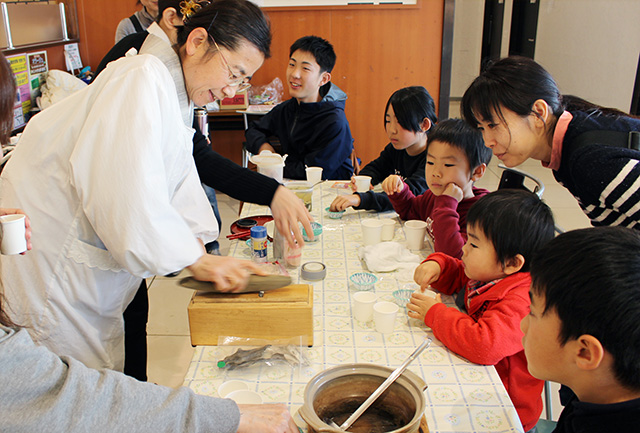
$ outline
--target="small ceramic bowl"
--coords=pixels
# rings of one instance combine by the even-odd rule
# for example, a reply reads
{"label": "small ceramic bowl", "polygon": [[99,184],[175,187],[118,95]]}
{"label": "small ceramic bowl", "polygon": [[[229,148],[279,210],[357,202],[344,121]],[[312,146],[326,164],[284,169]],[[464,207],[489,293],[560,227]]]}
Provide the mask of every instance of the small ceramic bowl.
{"label": "small ceramic bowl", "polygon": [[[316,222],[311,222],[311,226],[313,231],[314,238],[314,242],[319,240],[319,238],[322,233],[322,225]],[[302,233],[304,241],[308,242],[311,241],[303,227],[303,229]]]}
{"label": "small ceramic bowl", "polygon": [[237,380],[230,380],[221,384],[218,389],[218,393],[221,398],[225,398],[231,393],[235,391],[244,390],[248,390],[249,388],[246,382],[241,381]]}
{"label": "small ceramic bowl", "polygon": [[331,212],[330,207],[328,207],[325,209],[330,219],[341,219],[343,216],[345,212],[345,210],[339,211],[332,211]]}
{"label": "small ceramic bowl", "polygon": [[394,290],[393,295],[396,303],[401,307],[405,307],[414,292],[413,290],[405,289]]}
{"label": "small ceramic bowl", "polygon": [[350,280],[356,290],[361,291],[370,291],[375,289],[375,284],[379,279],[373,274],[366,272],[358,272],[360,273],[355,273],[350,276]]}
{"label": "small ceramic bowl", "polygon": [[226,398],[233,400],[238,404],[263,404],[263,399],[260,394],[256,392],[248,390],[237,390],[227,394]]}

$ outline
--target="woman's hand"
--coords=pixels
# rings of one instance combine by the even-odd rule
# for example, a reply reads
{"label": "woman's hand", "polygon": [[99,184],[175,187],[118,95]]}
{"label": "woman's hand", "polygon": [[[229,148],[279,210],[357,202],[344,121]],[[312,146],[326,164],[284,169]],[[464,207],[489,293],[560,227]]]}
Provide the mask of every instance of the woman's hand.
{"label": "woman's hand", "polygon": [[335,212],[336,211],[342,211],[350,207],[358,207],[361,203],[361,199],[359,195],[355,194],[350,194],[352,195],[347,195],[337,196],[333,201],[330,206],[330,210]]}
{"label": "woman's hand", "polygon": [[209,281],[215,283],[218,290],[225,292],[236,292],[245,288],[250,274],[267,275],[263,270],[251,261],[237,259],[232,257],[203,254],[196,263],[188,267],[195,279],[203,281]]}
{"label": "woman's hand", "polygon": [[284,236],[291,247],[296,247],[294,240],[294,235],[298,246],[303,246],[304,242],[298,222],[302,224],[309,238],[313,239],[313,230],[311,226],[313,219],[301,200],[291,191],[283,186],[279,186],[276,191],[272,199],[270,206],[276,227],[280,233]]}
{"label": "woman's hand", "polygon": [[407,305],[408,313],[407,313],[409,317],[421,320],[421,322],[424,322],[426,315],[430,308],[439,303],[442,303],[441,294],[436,294],[435,298],[429,295],[423,293],[419,293],[415,292],[417,293],[413,293],[408,304]]}
{"label": "woman's hand", "polygon": [[401,192],[404,188],[404,183],[401,177],[397,175],[389,175],[382,183],[382,188],[384,192],[388,195],[392,195],[397,192]]}
{"label": "woman's hand", "polygon": [[[16,214],[25,215],[25,238],[27,242],[27,250],[32,250],[31,237],[32,233],[31,232],[31,228],[30,221],[27,215],[20,209],[0,208],[0,216],[5,215],[9,215]],[[22,255],[26,254],[26,250],[25,252],[21,253]]]}
{"label": "woman's hand", "polygon": [[419,265],[416,269],[414,273],[414,281],[419,284],[422,291],[423,291],[432,283],[438,280],[440,276],[441,272],[441,267],[436,261],[430,260]]}
{"label": "woman's hand", "polygon": [[265,433],[298,433],[299,431],[286,406],[282,404],[264,404],[262,405],[238,405],[240,412],[240,422],[238,428],[237,433],[254,433],[258,432]]}

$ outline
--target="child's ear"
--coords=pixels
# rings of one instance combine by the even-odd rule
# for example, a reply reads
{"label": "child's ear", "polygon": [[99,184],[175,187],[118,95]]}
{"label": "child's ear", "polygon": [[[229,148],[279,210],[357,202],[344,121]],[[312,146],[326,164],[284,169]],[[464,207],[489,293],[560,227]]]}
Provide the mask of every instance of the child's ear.
{"label": "child's ear", "polygon": [[507,275],[511,275],[520,271],[525,263],[525,258],[521,254],[517,254],[517,255],[507,260],[503,267],[503,272]]}
{"label": "child's ear", "polygon": [[420,126],[422,131],[420,132],[426,132],[430,130],[432,126],[432,123],[430,119],[426,118],[424,118]]}
{"label": "child's ear", "polygon": [[575,361],[578,368],[582,370],[594,370],[600,367],[605,356],[605,351],[600,341],[592,335],[584,334],[577,338],[574,343],[577,347],[577,351]]}
{"label": "child's ear", "polygon": [[322,73],[322,79],[320,84],[320,88],[321,87],[328,83],[331,79],[331,73],[325,71],[325,72]]}
{"label": "child's ear", "polygon": [[473,169],[471,176],[471,180],[475,182],[483,176],[486,170],[487,166],[487,164],[483,163]]}

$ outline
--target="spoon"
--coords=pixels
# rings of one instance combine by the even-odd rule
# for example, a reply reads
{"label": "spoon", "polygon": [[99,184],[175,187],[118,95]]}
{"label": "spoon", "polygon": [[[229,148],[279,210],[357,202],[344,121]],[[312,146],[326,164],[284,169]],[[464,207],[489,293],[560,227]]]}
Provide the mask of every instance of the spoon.
{"label": "spoon", "polygon": [[405,370],[410,363],[425,349],[429,346],[432,340],[430,338],[426,338],[424,342],[418,347],[414,351],[403,363],[392,372],[389,376],[359,407],[342,425],[338,426],[331,418],[328,423],[332,427],[340,430],[345,431],[374,403],[377,399]]}

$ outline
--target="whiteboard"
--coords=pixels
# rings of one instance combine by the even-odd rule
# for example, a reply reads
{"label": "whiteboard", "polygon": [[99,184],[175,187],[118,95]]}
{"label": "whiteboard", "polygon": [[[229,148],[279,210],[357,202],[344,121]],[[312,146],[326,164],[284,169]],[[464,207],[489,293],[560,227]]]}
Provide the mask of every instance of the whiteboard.
{"label": "whiteboard", "polygon": [[261,7],[289,7],[312,6],[344,6],[352,4],[363,5],[377,5],[392,4],[415,5],[417,4],[417,0],[250,0],[254,3]]}

